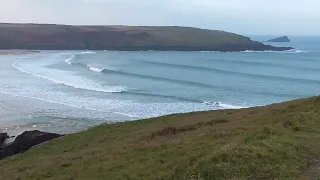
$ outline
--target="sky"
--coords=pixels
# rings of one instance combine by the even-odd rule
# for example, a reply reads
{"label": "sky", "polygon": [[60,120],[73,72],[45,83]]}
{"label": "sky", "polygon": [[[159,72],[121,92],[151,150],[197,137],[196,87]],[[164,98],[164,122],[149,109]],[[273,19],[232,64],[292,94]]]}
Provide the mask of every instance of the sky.
{"label": "sky", "polygon": [[0,22],[15,23],[40,23],[82,25],[153,25],[186,26],[228,31],[248,35],[320,35],[320,0],[216,0],[0,0]]}

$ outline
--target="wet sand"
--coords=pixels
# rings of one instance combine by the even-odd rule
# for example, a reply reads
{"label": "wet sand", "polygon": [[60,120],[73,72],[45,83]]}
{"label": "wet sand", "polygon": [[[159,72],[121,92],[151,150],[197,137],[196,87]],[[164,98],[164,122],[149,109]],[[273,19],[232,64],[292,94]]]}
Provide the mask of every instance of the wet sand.
{"label": "wet sand", "polygon": [[0,55],[21,55],[35,53],[39,53],[39,51],[31,50],[0,50]]}

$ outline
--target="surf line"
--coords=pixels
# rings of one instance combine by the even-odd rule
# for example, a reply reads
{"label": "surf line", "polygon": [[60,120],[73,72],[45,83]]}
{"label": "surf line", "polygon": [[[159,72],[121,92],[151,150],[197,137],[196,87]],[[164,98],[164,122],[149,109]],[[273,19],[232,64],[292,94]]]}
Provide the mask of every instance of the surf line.
{"label": "surf line", "polygon": [[41,98],[38,98],[30,96],[17,95],[17,94],[7,92],[3,91],[0,91],[0,93],[13,96],[15,97],[19,97],[31,99],[47,102],[49,103],[62,105],[78,109],[82,109],[94,111],[106,113],[113,114],[117,114],[125,116],[132,118],[138,118],[140,117],[133,116],[128,114],[115,112],[110,112],[96,109],[84,107],[80,107],[72,105],[65,103],[49,100]]}
{"label": "surf line", "polygon": [[[24,59],[20,60],[19,60],[12,64],[13,67],[21,72],[37,77],[43,79],[62,85],[78,89],[93,91],[108,93],[118,93],[122,92],[127,91],[127,89],[126,87],[116,86],[112,86],[104,87],[99,85],[99,84],[93,82],[92,81],[91,86],[88,86],[84,87],[81,83],[81,85],[68,82],[64,81],[65,80],[56,79],[46,76],[40,75],[36,73],[30,72],[24,69],[18,67],[16,64],[24,60]],[[110,88],[112,89],[107,89]]]}

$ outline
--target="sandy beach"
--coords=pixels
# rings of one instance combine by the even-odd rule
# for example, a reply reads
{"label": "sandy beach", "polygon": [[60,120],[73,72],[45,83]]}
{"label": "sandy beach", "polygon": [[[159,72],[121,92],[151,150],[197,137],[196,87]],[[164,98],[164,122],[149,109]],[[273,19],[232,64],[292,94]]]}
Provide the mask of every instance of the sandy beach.
{"label": "sandy beach", "polygon": [[39,53],[39,51],[31,50],[0,50],[0,55],[19,55],[28,54],[35,53]]}

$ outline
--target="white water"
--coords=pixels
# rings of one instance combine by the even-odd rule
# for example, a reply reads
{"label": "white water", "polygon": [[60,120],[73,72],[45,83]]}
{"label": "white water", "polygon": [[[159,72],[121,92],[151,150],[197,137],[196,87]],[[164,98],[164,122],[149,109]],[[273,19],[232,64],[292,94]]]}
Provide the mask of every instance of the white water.
{"label": "white water", "polygon": [[240,52],[247,53],[306,53],[309,51],[297,49],[290,49],[292,50],[280,51],[269,51],[271,50],[263,51],[256,51],[248,50],[242,51]]}
{"label": "white water", "polygon": [[[4,58],[0,57],[2,64],[0,68],[0,104],[3,114],[0,113],[0,132],[2,127],[9,130],[16,129],[22,130],[26,127],[48,129],[55,127],[61,132],[78,131],[105,122],[114,122],[140,119],[176,113],[222,109],[236,109],[267,104],[316,95],[320,85],[315,81],[303,81],[303,79],[318,79],[320,72],[306,70],[319,66],[317,46],[305,48],[297,45],[297,49],[286,52],[252,52],[248,51],[239,53],[195,52],[142,52],[88,51],[82,52],[78,51],[42,52],[38,54],[18,57],[10,56]],[[222,69],[224,73],[212,71],[204,71],[200,68],[179,68],[175,66],[160,66],[156,64],[180,64],[188,67],[195,66]],[[267,76],[291,77],[300,81],[271,78],[263,78]],[[229,71],[253,74],[252,76],[240,76],[235,73],[225,74]],[[180,81],[166,81],[166,79],[176,79]],[[145,61],[150,61],[155,63],[142,63]],[[258,62],[256,63],[240,63],[242,62]],[[124,73],[118,73],[111,71],[113,70]],[[193,83],[179,83],[181,82],[195,82]]]}
{"label": "white water", "polygon": [[86,51],[84,52],[79,53],[81,54],[96,54],[96,52],[90,51]]}
{"label": "white water", "polygon": [[75,56],[76,55],[73,55],[69,58],[65,59],[65,61],[66,63],[71,65],[72,64],[72,60],[74,60]]}
{"label": "white water", "polygon": [[28,65],[30,64],[25,64],[29,69],[29,70],[19,67],[19,63],[23,61],[24,60],[17,60],[13,65],[13,67],[22,72],[41,78],[51,81],[55,83],[64,85],[69,86],[75,88],[87,90],[104,92],[109,93],[122,92],[128,90],[124,87],[116,86],[102,86],[99,84],[91,81],[85,78],[74,75],[71,73],[65,71],[49,69],[44,67],[44,66],[49,64],[47,64],[35,67],[34,64]]}
{"label": "white water", "polygon": [[88,66],[87,64],[87,68],[92,71],[97,72],[101,72],[105,69],[103,68],[101,68],[95,67],[89,64]]}

